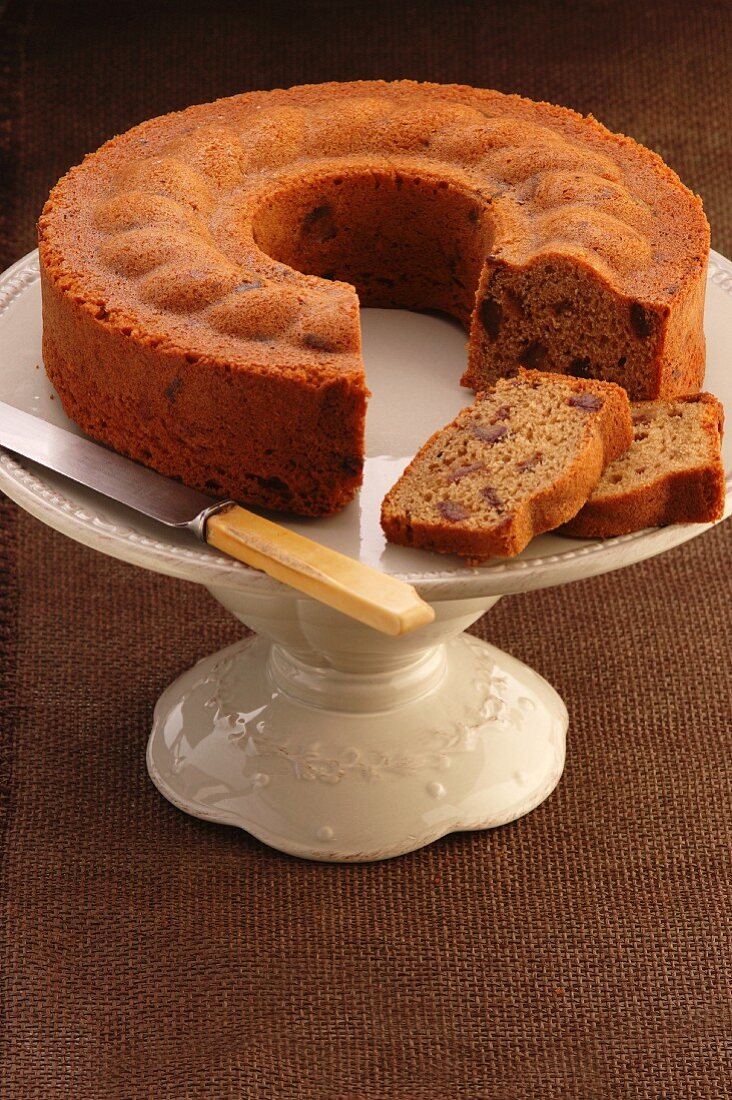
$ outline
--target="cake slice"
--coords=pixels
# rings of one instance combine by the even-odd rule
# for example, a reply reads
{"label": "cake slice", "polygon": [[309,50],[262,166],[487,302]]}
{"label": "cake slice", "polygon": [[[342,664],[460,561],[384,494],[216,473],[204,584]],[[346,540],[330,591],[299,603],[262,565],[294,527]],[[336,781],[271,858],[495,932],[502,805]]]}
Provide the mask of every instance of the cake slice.
{"label": "cake slice", "polygon": [[387,539],[399,544],[461,555],[475,565],[493,556],[507,557],[519,553],[534,536],[566,522],[580,509],[599,480],[604,468],[628,448],[632,440],[630,405],[625,391],[616,384],[522,369],[515,378],[499,380],[494,387],[477,395],[474,404],[462,410],[451,424],[434,434],[423,446],[383,501],[381,520]]}
{"label": "cake slice", "polygon": [[724,413],[721,403],[711,394],[703,393],[668,401],[634,403],[631,407],[634,429],[634,442],[628,451],[608,467],[584,507],[563,529],[564,533],[586,537],[608,537],[627,533],[647,527],[686,522],[708,522],[721,518],[724,509],[725,479],[721,456],[721,447]]}

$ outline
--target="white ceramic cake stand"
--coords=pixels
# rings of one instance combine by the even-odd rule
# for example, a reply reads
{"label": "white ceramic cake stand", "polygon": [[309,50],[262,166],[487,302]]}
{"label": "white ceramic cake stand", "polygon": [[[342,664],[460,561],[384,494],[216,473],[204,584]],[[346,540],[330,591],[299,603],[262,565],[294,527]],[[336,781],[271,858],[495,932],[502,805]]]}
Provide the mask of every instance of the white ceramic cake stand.
{"label": "white ceramic cake stand", "polygon": [[[411,582],[436,609],[435,623],[398,639],[386,637],[194,541],[0,451],[0,488],[37,518],[83,543],[125,561],[203,584],[220,603],[257,634],[200,661],[167,689],[157,704],[147,757],[150,776],[166,798],[191,815],[241,827],[274,847],[299,856],[332,861],[376,860],[413,850],[451,831],[486,828],[514,820],[539,804],[556,786],[563,769],[567,715],[562,699],[539,675],[498,649],[462,633],[502,596],[585,578],[648,558],[703,532],[708,525],[673,526],[600,542],[542,536],[517,558],[470,569],[459,560],[385,545],[378,522],[380,500],[420,443],[471,399],[458,383],[465,354],[463,332],[445,319],[397,311],[369,310],[363,314],[365,358],[371,390],[365,484],[359,499],[337,517],[315,521],[284,521],[295,530]],[[6,272],[0,283],[0,399],[64,426],[70,426],[42,370],[37,257],[32,253]],[[715,253],[710,266],[707,305],[708,367],[705,385],[724,401],[732,423],[732,264]],[[728,438],[724,463],[732,470],[732,446]],[[732,478],[728,481],[727,514],[732,506]]]}

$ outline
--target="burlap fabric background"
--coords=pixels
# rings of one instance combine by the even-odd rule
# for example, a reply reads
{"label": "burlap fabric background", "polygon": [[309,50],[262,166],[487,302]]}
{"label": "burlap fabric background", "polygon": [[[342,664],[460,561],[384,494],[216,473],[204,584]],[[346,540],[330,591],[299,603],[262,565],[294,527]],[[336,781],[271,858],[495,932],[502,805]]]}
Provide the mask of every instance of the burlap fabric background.
{"label": "burlap fabric background", "polygon": [[[6,1100],[68,1098],[251,1098],[255,1100],[523,1100],[527,1098],[722,1098],[732,1096],[732,959],[730,955],[732,680],[730,660],[732,527],[729,523],[665,556],[606,577],[503,601],[476,629],[541,672],[564,694],[571,716],[568,768],[554,796],[526,819],[490,833],[458,836],[389,863],[360,866],[313,865],[279,855],[239,832],[188,818],[161,799],[145,776],[144,751],[154,699],[174,676],[204,654],[237,637],[237,626],[199,589],[120,564],[67,541],[5,503],[0,504],[0,681],[3,841],[0,1095]],[[441,3],[164,3],[0,2],[0,245],[5,266],[34,246],[34,220],[54,179],[105,138],[150,115],[239,90],[309,81],[378,76],[469,82],[570,104],[655,147],[704,198],[717,249],[732,254],[730,95],[732,91],[732,8],[729,3]]]}

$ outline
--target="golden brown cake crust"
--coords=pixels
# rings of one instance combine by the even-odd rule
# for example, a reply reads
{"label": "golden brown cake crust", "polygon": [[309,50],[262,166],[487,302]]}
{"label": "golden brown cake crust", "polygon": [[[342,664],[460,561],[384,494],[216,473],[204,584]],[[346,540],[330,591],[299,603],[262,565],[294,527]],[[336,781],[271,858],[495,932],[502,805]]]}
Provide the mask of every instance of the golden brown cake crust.
{"label": "golden brown cake crust", "polygon": [[580,510],[606,466],[627,449],[633,437],[627,393],[615,384],[521,370],[517,378],[500,381],[427,441],[383,500],[381,522],[388,539],[399,544],[459,555],[476,565],[493,556],[507,557],[519,553],[534,536],[557,527]]}
{"label": "golden brown cake crust", "polygon": [[[39,223],[44,315],[44,360],[65,407],[86,431],[130,455],[201,488],[285,510],[317,515],[343,507],[360,485],[367,389],[361,362],[357,292],[363,304],[444,309],[472,328],[467,381],[476,388],[523,366],[610,377],[629,386],[638,398],[698,389],[703,373],[702,317],[708,229],[700,203],[654,153],[567,109],[465,86],[365,81],[248,93],[151,120],[109,142],[68,173],[52,192]],[[606,351],[591,362],[585,345],[597,346],[598,325],[610,334]]]}

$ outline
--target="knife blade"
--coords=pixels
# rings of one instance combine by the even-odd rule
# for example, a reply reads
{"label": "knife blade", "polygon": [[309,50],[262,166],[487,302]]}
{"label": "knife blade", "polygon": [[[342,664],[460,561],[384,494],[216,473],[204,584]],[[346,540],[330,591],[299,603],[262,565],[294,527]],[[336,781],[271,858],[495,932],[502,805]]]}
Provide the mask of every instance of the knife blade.
{"label": "knife blade", "polygon": [[237,505],[233,500],[218,500],[179,483],[101,445],[0,401],[0,445],[168,526],[191,531],[196,537],[233,557],[383,633],[398,636],[434,621],[434,611],[409,584],[350,558]]}

